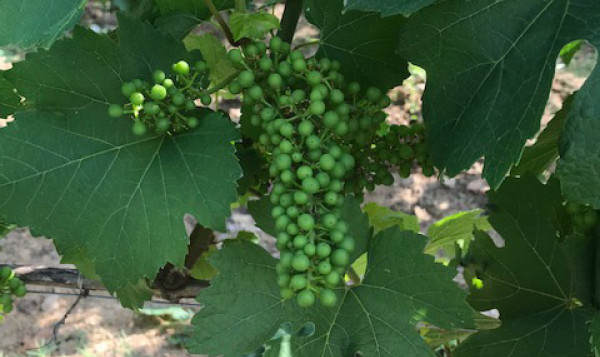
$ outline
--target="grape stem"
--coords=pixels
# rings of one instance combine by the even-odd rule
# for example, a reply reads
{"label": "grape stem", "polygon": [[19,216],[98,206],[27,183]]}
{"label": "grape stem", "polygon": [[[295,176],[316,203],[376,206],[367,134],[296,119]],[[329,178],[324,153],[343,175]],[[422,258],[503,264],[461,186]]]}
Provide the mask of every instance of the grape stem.
{"label": "grape stem", "polygon": [[359,285],[361,282],[361,278],[352,266],[350,266],[347,271],[347,273],[348,279],[349,277],[353,284],[354,285]]}
{"label": "grape stem", "polygon": [[233,37],[233,35],[228,25],[221,15],[216,7],[212,1],[213,0],[203,0],[205,4],[208,8],[211,13],[215,18],[219,24],[227,39],[230,44],[235,46],[237,44]]}
{"label": "grape stem", "polygon": [[303,9],[303,0],[287,0],[281,22],[281,28],[277,36],[287,43],[291,43],[293,39],[299,19]]}

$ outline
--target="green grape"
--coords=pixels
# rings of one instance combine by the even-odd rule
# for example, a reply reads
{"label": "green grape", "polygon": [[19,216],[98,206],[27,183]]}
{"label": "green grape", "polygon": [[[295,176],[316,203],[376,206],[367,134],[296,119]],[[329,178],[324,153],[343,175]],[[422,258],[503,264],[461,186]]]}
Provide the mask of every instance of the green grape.
{"label": "green grape", "polygon": [[593,227],[597,225],[599,221],[599,217],[597,212],[593,210],[589,210],[584,213],[583,218],[583,223],[585,227],[589,227],[589,228]]}
{"label": "green grape", "polygon": [[0,282],[4,281],[8,279],[9,279],[12,274],[12,270],[8,267],[6,266],[4,266],[0,268]]}
{"label": "green grape", "polygon": [[313,175],[313,170],[309,166],[303,165],[298,168],[296,172],[297,177],[301,180],[304,180],[305,178],[312,177]]}
{"label": "green grape", "polygon": [[292,289],[297,290],[301,290],[307,287],[308,281],[305,275],[301,274],[298,274],[291,277],[291,280],[289,284]]}
{"label": "green grape", "polygon": [[153,79],[155,83],[159,84],[164,82],[166,78],[165,72],[164,72],[161,70],[157,70],[153,72]]}
{"label": "green grape", "polygon": [[284,184],[289,184],[293,182],[295,178],[294,175],[291,170],[284,170],[280,175],[281,182],[286,183]]}
{"label": "green grape", "polygon": [[332,156],[328,154],[323,154],[319,160],[320,168],[326,171],[330,171],[334,168],[336,164],[335,160]]}
{"label": "green grape", "polygon": [[346,237],[339,245],[340,248],[350,253],[354,251],[356,246],[355,245],[355,241],[354,239],[350,237]]}
{"label": "green grape", "polygon": [[336,266],[343,267],[348,265],[350,257],[347,251],[343,249],[336,249],[331,255],[331,263]]}
{"label": "green grape", "polygon": [[294,270],[301,272],[307,271],[311,264],[309,259],[306,255],[300,254],[302,255],[296,255],[292,260],[292,266]]}
{"label": "green grape", "polygon": [[335,271],[331,271],[330,273],[325,276],[325,282],[330,286],[336,286],[340,283],[341,279],[341,277],[339,273]]}
{"label": "green grape", "polygon": [[277,280],[279,288],[284,288],[289,286],[291,278],[289,274],[282,274],[278,276],[278,280]]}
{"label": "green grape", "polygon": [[211,96],[209,94],[205,93],[204,93],[200,96],[200,100],[203,105],[207,106],[211,104],[212,100]]}
{"label": "green grape", "polygon": [[132,127],[132,132],[137,136],[141,136],[147,133],[147,128],[145,124],[139,121],[135,121]]}
{"label": "green grape", "polygon": [[304,192],[308,194],[313,194],[319,191],[320,187],[318,182],[315,178],[309,177],[308,177],[303,180],[301,185]]}
{"label": "green grape", "polygon": [[314,129],[314,124],[307,120],[303,120],[298,126],[298,131],[301,136],[306,137],[312,134]]}
{"label": "green grape", "polygon": [[134,79],[132,82],[137,90],[141,90],[145,88],[145,82],[140,79]]}
{"label": "green grape", "polygon": [[111,104],[108,108],[108,113],[110,117],[115,118],[121,117],[123,114],[123,109],[120,105],[116,104]]}
{"label": "green grape", "polygon": [[330,256],[331,252],[331,247],[329,244],[325,243],[319,243],[316,248],[316,254],[321,258],[326,258]]}
{"label": "green grape", "polygon": [[[286,154],[290,154],[293,152],[294,148],[293,144],[289,141],[289,140],[285,139],[280,142],[279,147],[282,153]],[[293,158],[292,161],[294,161]]]}
{"label": "green grape", "polygon": [[306,213],[299,216],[297,221],[300,228],[305,231],[309,231],[313,229],[314,227],[315,222],[314,217],[309,214],[306,214]]}
{"label": "green grape", "polygon": [[184,104],[186,100],[186,98],[184,94],[182,93],[176,93],[172,98],[172,103],[177,106],[180,106]]}
{"label": "green grape", "polygon": [[145,98],[143,94],[139,92],[133,92],[135,93],[131,94],[130,98],[129,98],[131,103],[135,105],[142,105],[144,102]]}
{"label": "green grape", "polygon": [[330,273],[332,271],[332,267],[329,261],[324,261],[320,263],[317,268],[318,272],[322,275],[326,275]]}
{"label": "green grape", "polygon": [[4,312],[4,313],[8,314],[8,313],[12,312],[13,308],[12,301],[9,301],[5,306],[4,304],[2,308]]}
{"label": "green grape", "polygon": [[255,78],[254,73],[249,70],[247,70],[241,72],[238,78],[239,82],[243,89],[244,88],[249,88],[253,86],[255,82]]}
{"label": "green grape", "polygon": [[303,59],[305,58],[298,58],[293,60],[292,65],[293,70],[298,73],[304,73],[307,69],[307,65],[305,60]]}
{"label": "green grape", "polygon": [[325,104],[321,101],[313,101],[310,105],[310,109],[309,107],[310,112],[314,115],[322,115],[325,111]]}
{"label": "green grape", "polygon": [[261,87],[256,85],[255,85],[248,90],[248,97],[256,101],[262,99],[263,95],[263,91]]}
{"label": "green grape", "polygon": [[197,118],[193,117],[189,117],[188,119],[187,117],[187,123],[188,127],[193,129],[194,128],[198,127],[199,123],[199,120]]}
{"label": "green grape", "polygon": [[165,88],[170,89],[170,88],[174,88],[174,82],[170,79],[168,78],[164,80],[162,84]]}
{"label": "green grape", "polygon": [[321,141],[318,136],[314,135],[312,135],[308,137],[305,142],[306,146],[309,150],[312,150],[319,149],[321,144]]}
{"label": "green grape", "polygon": [[334,111],[329,111],[324,114],[323,121],[323,123],[325,127],[331,129],[335,128],[338,124],[340,120],[340,117],[338,113]]}
{"label": "green grape", "polygon": [[172,65],[172,69],[176,74],[181,75],[188,75],[190,71],[190,67],[188,63],[186,61],[182,60]]}
{"label": "green grape", "polygon": [[[0,294],[0,304],[1,306],[5,306],[11,304],[12,300],[10,295],[8,294]],[[1,308],[0,311],[2,310]]]}
{"label": "green grape", "polygon": [[310,257],[314,256],[316,253],[316,247],[313,243],[309,243],[305,245],[303,250],[306,255]]}
{"label": "green grape", "polygon": [[157,119],[156,124],[156,128],[158,132],[165,132],[170,128],[171,124],[170,120],[168,118],[164,117],[161,117]]}
{"label": "green grape", "polygon": [[332,192],[329,192],[325,195],[324,200],[325,204],[329,206],[336,206],[336,205],[338,202],[338,196],[336,193]]}
{"label": "green grape", "polygon": [[308,290],[303,290],[299,293],[297,297],[298,306],[306,308],[314,305],[315,301],[316,300],[315,295],[312,291],[307,289]]}
{"label": "green grape", "polygon": [[336,305],[337,303],[337,296],[334,291],[333,291],[329,289],[323,289],[320,293],[320,300],[321,304],[327,307],[332,307]]}
{"label": "green grape", "polygon": [[334,104],[341,104],[343,103],[345,98],[343,93],[341,90],[337,89],[333,89],[330,93],[330,101]]}
{"label": "green grape", "polygon": [[280,290],[280,294],[281,296],[284,300],[288,300],[294,297],[294,292],[292,289],[288,288],[284,288]]}
{"label": "green grape", "polygon": [[232,81],[229,85],[229,89],[230,93],[236,95],[241,93],[242,89],[241,85],[239,81]]}
{"label": "green grape", "polygon": [[248,57],[253,57],[258,55],[259,53],[259,51],[257,47],[253,44],[249,44],[249,45],[244,46],[243,50],[244,54]]}
{"label": "green grape", "polygon": [[281,62],[278,67],[278,72],[282,77],[286,78],[291,76],[293,72],[292,73],[293,70],[290,64],[286,62]]}
{"label": "green grape", "polygon": [[[293,236],[297,235],[299,233],[299,229],[297,225],[293,223],[291,223],[287,225],[286,230],[287,233]],[[303,248],[301,247],[296,247],[299,248]],[[297,236],[296,238],[298,238]]]}
{"label": "green grape", "polygon": [[273,61],[268,57],[263,57],[259,60],[258,64],[260,69],[265,72],[270,71],[273,67]]}
{"label": "green grape", "polygon": [[269,45],[271,50],[276,53],[280,52],[282,48],[283,41],[278,37],[274,37],[270,39]]}
{"label": "green grape", "polygon": [[302,191],[296,191],[293,196],[295,203],[301,205],[307,204],[309,202],[310,198],[308,194]]}
{"label": "green grape", "polygon": [[136,85],[130,82],[126,82],[122,84],[121,88],[121,92],[125,97],[130,98],[132,94],[136,91]]}
{"label": "green grape", "polygon": [[143,106],[145,112],[150,115],[155,115],[159,113],[160,112],[160,108],[156,103],[152,102],[145,102]]}
{"label": "green grape", "polygon": [[27,291],[25,286],[23,285],[21,285],[14,289],[13,294],[17,297],[23,297],[26,295]]}
{"label": "green grape", "polygon": [[313,86],[313,87],[321,83],[322,79],[322,74],[316,71],[310,71],[306,76],[307,83],[311,86]]}
{"label": "green grape", "polygon": [[319,172],[315,177],[319,183],[320,187],[326,187],[330,184],[331,180],[329,175],[327,173],[323,172]]}
{"label": "green grape", "polygon": [[271,73],[273,74],[270,74],[267,81],[270,87],[276,90],[282,87],[283,80],[280,74],[276,73]]}
{"label": "green grape", "polygon": [[333,230],[335,231],[332,231],[330,236],[331,240],[335,243],[339,243],[343,241],[345,236],[344,237],[344,233],[338,230]]}
{"label": "green grape", "polygon": [[284,208],[279,206],[276,206],[272,208],[271,212],[271,216],[272,218],[276,218],[284,214],[285,213],[285,209]]}
{"label": "green grape", "polygon": [[361,88],[360,89],[360,84],[356,82],[351,82],[350,84],[349,82],[347,89],[348,93],[355,95],[359,93]]}
{"label": "green grape", "polygon": [[228,56],[229,60],[235,64],[240,64],[242,61],[242,54],[240,50],[238,49],[231,49],[233,50],[229,51]]}
{"label": "green grape", "polygon": [[322,217],[322,223],[326,228],[331,229],[335,228],[338,221],[335,215],[330,213],[327,214]]}

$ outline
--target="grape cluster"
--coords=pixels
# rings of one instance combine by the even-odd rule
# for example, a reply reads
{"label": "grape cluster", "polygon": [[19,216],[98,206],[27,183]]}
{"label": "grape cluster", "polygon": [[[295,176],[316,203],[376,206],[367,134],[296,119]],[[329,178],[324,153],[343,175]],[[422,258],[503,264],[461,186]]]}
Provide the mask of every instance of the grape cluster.
{"label": "grape cluster", "polygon": [[203,105],[210,105],[212,99],[209,93],[203,89],[203,83],[206,79],[208,69],[206,63],[202,61],[197,61],[192,69],[186,61],[182,60],[172,65],[173,76],[168,76],[163,70],[156,70],[153,74],[154,85],[137,78],[122,84],[121,92],[130,102],[122,106],[114,103],[108,106],[108,115],[115,118],[125,115],[133,119],[132,131],[136,135],[144,135],[151,129],[158,133],[173,133],[197,127],[200,119],[192,115],[196,108],[195,99],[199,98]]}
{"label": "grape cluster", "polygon": [[14,275],[13,271],[8,267],[5,266],[0,268],[0,312],[5,314],[11,312],[13,308],[13,297],[23,297],[26,293],[26,289],[22,281]]}
{"label": "grape cluster", "polygon": [[600,222],[600,216],[597,211],[589,206],[579,204],[571,202],[567,202],[565,206],[567,213],[572,218],[574,225],[575,229],[581,232],[585,233],[590,232],[593,228],[597,227]]}
{"label": "grape cluster", "polygon": [[358,168],[355,154],[363,144],[373,142],[378,127],[385,122],[385,114],[381,111],[391,103],[380,89],[370,88],[363,93],[358,82],[347,83],[340,71],[340,62],[328,59],[305,58],[300,51],[290,51],[290,45],[275,37],[270,40],[269,47],[261,42],[246,45],[242,50],[234,49],[229,52],[228,57],[240,70],[239,77],[229,85],[230,93],[243,95],[242,122],[256,129],[259,149],[268,157],[271,188],[269,195],[273,208],[271,213],[277,232],[277,247],[282,254],[277,269],[282,298],[288,299],[296,296],[300,306],[307,307],[313,305],[318,298],[324,306],[336,305],[337,297],[333,289],[343,283],[343,276],[350,263],[350,256],[355,248],[355,241],[340,214],[345,195],[352,192],[345,184]]}

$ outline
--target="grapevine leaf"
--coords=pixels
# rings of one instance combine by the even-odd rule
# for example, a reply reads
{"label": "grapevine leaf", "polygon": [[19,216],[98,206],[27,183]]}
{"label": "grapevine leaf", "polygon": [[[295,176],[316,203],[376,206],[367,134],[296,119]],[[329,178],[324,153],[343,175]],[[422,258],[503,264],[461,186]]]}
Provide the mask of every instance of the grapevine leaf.
{"label": "grapevine leaf", "polygon": [[193,334],[187,346],[190,352],[212,356],[220,355],[230,357],[252,352],[275,334],[279,327],[279,322],[287,308],[280,296],[275,265],[277,261],[259,246],[244,240],[227,241],[225,246],[211,258],[211,263],[220,273],[211,281],[211,286],[200,293],[197,300],[205,306],[193,319]]}
{"label": "grapevine leaf", "polygon": [[574,96],[570,95],[565,101],[561,110],[557,113],[537,139],[534,145],[527,147],[524,152],[518,165],[511,170],[511,175],[522,175],[528,172],[534,175],[539,175],[543,174],[545,170],[557,160],[559,156],[559,146],[560,138],[563,133],[568,115],[571,109]]}
{"label": "grapevine leaf", "polygon": [[153,22],[156,27],[162,31],[171,35],[176,39],[183,39],[198,25],[199,21],[193,14],[182,12],[175,12],[170,14],[159,17]]}
{"label": "grapevine leaf", "polygon": [[[27,59],[4,74],[30,106],[39,110],[17,115],[17,121],[0,132],[0,146],[8,148],[0,159],[0,198],[0,212],[8,211],[7,218],[19,214],[16,224],[32,227],[35,233],[53,238],[65,261],[77,264],[80,269],[98,274],[109,290],[122,297],[126,305],[136,296],[138,302],[146,296],[137,288],[139,280],[152,277],[167,261],[181,266],[187,250],[183,221],[183,214],[191,213],[205,226],[215,229],[224,229],[224,222],[229,213],[229,203],[235,200],[235,181],[241,173],[230,141],[238,139],[238,133],[228,119],[216,113],[201,118],[202,126],[189,134],[166,138],[156,136],[134,137],[128,120],[107,118],[106,108],[109,103],[124,103],[125,99],[120,93],[121,82],[138,77],[150,80],[154,69],[170,69],[170,64],[188,56],[183,45],[149,25],[121,15],[115,43],[111,38],[77,27],[72,38],[59,41],[49,50],[28,55]],[[149,195],[149,190],[162,193]]]}
{"label": "grapevine leaf", "polygon": [[369,223],[368,216],[362,212],[360,205],[360,201],[353,196],[346,196],[343,206],[341,207],[340,214],[342,220],[348,224],[348,233],[355,239],[356,247],[351,256],[350,261],[353,262],[368,250],[368,245],[373,233]]}
{"label": "grapevine leaf", "polygon": [[435,2],[435,0],[357,0],[346,0],[346,10],[354,10],[378,12],[383,16],[389,16],[401,14],[407,16]]}
{"label": "grapevine leaf", "polygon": [[140,280],[134,285],[129,285],[123,288],[116,289],[116,293],[123,307],[137,310],[143,308],[144,302],[151,299],[153,295],[153,290],[149,288],[147,284],[144,280]]}
{"label": "grapevine leaf", "polygon": [[416,233],[420,232],[420,228],[418,220],[416,216],[394,211],[386,207],[378,205],[377,203],[371,202],[364,207],[364,211],[367,215],[370,223],[374,228],[374,233],[376,234],[390,227],[399,226],[402,230],[411,231]]}
{"label": "grapevine leaf", "polygon": [[499,356],[529,357],[533,355],[581,357],[590,355],[588,327],[585,323],[590,320],[593,289],[593,267],[594,253],[593,240],[582,237],[567,237],[564,241],[559,239],[560,227],[565,216],[559,185],[554,179],[545,186],[531,175],[520,179],[507,179],[498,192],[489,194],[490,204],[493,210],[489,218],[493,227],[505,240],[505,247],[499,249],[486,234],[480,233],[471,246],[472,258],[476,275],[483,283],[483,287],[473,289],[469,301],[477,310],[499,309],[503,325],[498,329],[480,332],[458,347],[457,357],[486,356],[494,357]]}
{"label": "grapevine leaf", "polygon": [[277,231],[275,227],[275,222],[271,215],[271,211],[273,207],[272,203],[270,201],[268,196],[264,196],[260,199],[251,201],[248,204],[248,208],[249,212],[255,221],[257,226],[263,231],[268,234],[272,236],[277,236]]}
{"label": "grapevine leaf", "polygon": [[331,0],[327,1],[311,0],[307,3],[306,15],[309,21],[320,29],[321,36],[318,57],[328,57],[341,62],[343,73],[348,80],[357,81],[366,86],[375,86],[383,88],[389,88],[399,84],[409,75],[407,62],[394,52],[394,48],[397,42],[397,34],[400,27],[405,21],[400,15],[383,19],[374,13],[367,13],[355,10],[343,12],[344,0]]}
{"label": "grapevine leaf", "polygon": [[209,68],[210,78],[213,84],[217,84],[234,75],[238,72],[228,58],[225,47],[217,38],[210,34],[206,34],[200,36],[192,35],[185,38],[184,43],[189,52],[196,49],[200,51],[204,60]]}
{"label": "grapevine leaf", "polygon": [[260,184],[262,182],[268,182],[268,175],[267,162],[262,153],[250,146],[243,146],[243,144],[239,144],[236,148],[236,154],[240,163],[243,173],[243,177],[238,182],[238,193],[241,195],[245,194],[250,188]]}
{"label": "grapevine leaf", "polygon": [[264,39],[265,36],[269,31],[280,28],[279,20],[275,15],[263,12],[253,13],[242,13],[236,12],[230,16],[230,26],[235,40],[237,41],[243,38],[248,38],[258,40]]}
{"label": "grapevine leaf", "polygon": [[365,356],[435,356],[416,331],[415,324],[424,320],[444,328],[451,328],[471,326],[474,312],[464,300],[466,294],[451,281],[456,272],[434,262],[432,258],[422,253],[426,241],[424,237],[394,227],[382,232],[371,242],[368,272],[363,283],[350,289],[339,289],[340,302],[337,307],[330,308],[315,306],[309,309],[300,309],[294,301],[283,303],[280,298],[275,268],[276,260],[260,247],[244,241],[234,241],[226,245],[212,260],[219,273],[209,288],[203,291],[197,299],[206,306],[193,320],[195,328],[189,348],[191,352],[229,357],[251,352],[274,335],[283,322],[291,322],[298,328],[314,322],[315,332],[306,336],[292,336],[293,356],[302,357],[325,356],[347,356],[359,351]]}
{"label": "grapevine leaf", "polygon": [[425,253],[433,255],[437,254],[440,249],[443,249],[448,257],[455,257],[454,248],[456,243],[466,249],[470,243],[474,238],[474,232],[477,230],[485,231],[490,229],[489,224],[486,217],[481,217],[482,210],[477,209],[475,210],[461,212],[444,218],[436,222],[429,227],[428,232],[430,239],[425,249]]}
{"label": "grapevine leaf", "polygon": [[110,291],[119,291],[126,287],[135,286],[139,280],[146,277],[153,278],[158,269],[168,261],[181,266],[187,250],[183,218],[186,213],[194,215],[203,226],[222,229],[229,212],[229,204],[236,199],[235,180],[241,175],[230,141],[237,139],[237,132],[228,119],[216,113],[201,118],[199,128],[188,133],[172,137],[157,136],[137,137],[131,134],[129,123],[125,119],[112,120],[105,118],[92,126],[98,130],[94,133],[89,132],[90,121],[80,118],[67,118],[47,113],[29,112],[17,115],[16,122],[0,132],[0,145],[3,149],[3,155],[0,159],[0,213],[20,226],[29,226],[36,235],[46,235],[54,239],[57,247],[67,261],[92,261],[96,272]]}
{"label": "grapevine leaf", "polygon": [[587,39],[596,46],[600,44],[600,18],[596,16],[600,10],[600,2],[585,0],[533,0],[529,1],[511,0],[450,0],[436,3],[411,16],[400,32],[398,54],[427,70],[427,85],[424,96],[423,111],[427,122],[430,151],[438,168],[453,176],[465,169],[482,156],[486,159],[483,174],[493,188],[498,187],[511,167],[519,158],[526,141],[539,131],[540,121],[550,90],[557,56],[564,45],[575,39]]}
{"label": "grapevine leaf", "polygon": [[214,266],[210,263],[210,257],[215,254],[217,248],[213,245],[211,245],[208,251],[203,253],[196,261],[192,267],[189,272],[191,276],[195,279],[200,280],[210,280],[216,276],[217,272]]}
{"label": "grapevine leaf", "polygon": [[19,96],[15,93],[13,85],[9,81],[5,79],[0,72],[0,118],[4,118],[10,114],[14,114],[20,106],[20,100]]}
{"label": "grapevine leaf", "polygon": [[16,45],[24,49],[28,49],[39,46],[46,48],[50,47],[65,31],[73,27],[79,20],[83,12],[87,0],[68,0],[49,3],[45,0],[0,0],[0,46]]}
{"label": "grapevine leaf", "polygon": [[575,94],[568,116],[564,134],[561,140],[561,157],[557,171],[565,197],[574,202],[591,205],[596,209],[600,209],[600,177],[597,173],[600,169],[600,158],[598,154],[598,143],[600,139],[600,82],[600,67],[597,67],[579,92]]}
{"label": "grapevine leaf", "polygon": [[0,238],[4,238],[12,229],[16,228],[14,225],[10,224],[3,219],[5,218],[0,217]]}
{"label": "grapevine leaf", "polygon": [[363,356],[434,356],[434,354],[420,337],[415,326],[418,322],[426,321],[443,328],[453,328],[471,326],[474,313],[464,299],[466,294],[452,282],[455,272],[447,267],[434,263],[433,258],[422,253],[426,242],[425,237],[393,227],[379,233],[371,242],[369,253],[369,263],[366,275],[362,284],[340,293],[341,304],[336,308],[330,309],[320,307],[309,310],[302,319],[314,322],[316,327],[315,335],[302,339],[294,339],[294,356],[353,356],[359,352]]}

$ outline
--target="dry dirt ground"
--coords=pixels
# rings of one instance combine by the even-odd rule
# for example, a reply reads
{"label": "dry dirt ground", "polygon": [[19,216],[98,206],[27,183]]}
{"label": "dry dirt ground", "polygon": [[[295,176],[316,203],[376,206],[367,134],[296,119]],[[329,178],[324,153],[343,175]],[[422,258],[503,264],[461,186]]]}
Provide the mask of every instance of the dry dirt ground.
{"label": "dry dirt ground", "polygon": [[[68,316],[58,333],[58,344],[48,343],[52,337],[53,328],[77,297],[33,293],[16,302],[14,311],[0,325],[0,357],[15,356],[91,356],[115,357],[128,356],[189,356],[187,352],[180,347],[176,338],[187,322],[174,322],[159,318],[145,316],[122,308],[114,299],[83,299]],[[393,187],[382,187],[367,195],[367,199],[400,211],[418,215],[424,229],[432,222],[448,215],[464,210],[485,207],[487,184],[479,177],[483,166],[479,161],[468,171],[458,177],[441,181],[435,178],[426,178],[417,171],[407,179],[397,179]],[[12,232],[4,239],[0,240],[0,262],[54,266],[60,266],[60,258],[50,240],[42,238],[32,238],[24,228]],[[420,115],[420,96],[424,87],[424,78],[412,77],[404,86],[394,89],[390,94],[396,103],[390,110],[390,121],[403,122]],[[582,85],[584,79],[567,70],[559,70],[557,75],[544,118],[545,124],[560,107],[564,98]],[[228,226],[231,232],[243,229],[254,230],[251,217],[237,212]],[[303,37],[308,38],[314,32],[308,27],[303,27]],[[156,304],[149,307],[165,307]]]}

